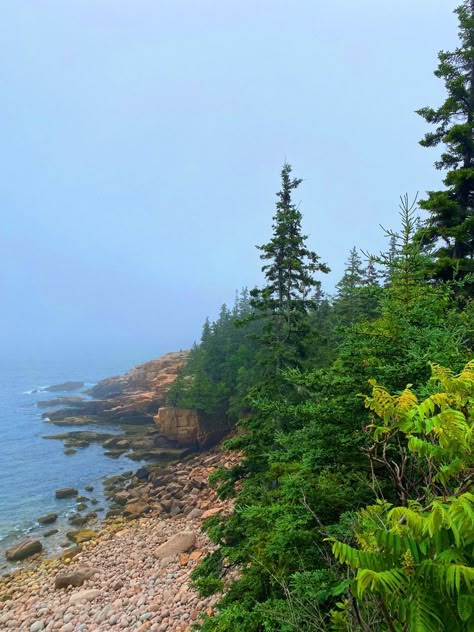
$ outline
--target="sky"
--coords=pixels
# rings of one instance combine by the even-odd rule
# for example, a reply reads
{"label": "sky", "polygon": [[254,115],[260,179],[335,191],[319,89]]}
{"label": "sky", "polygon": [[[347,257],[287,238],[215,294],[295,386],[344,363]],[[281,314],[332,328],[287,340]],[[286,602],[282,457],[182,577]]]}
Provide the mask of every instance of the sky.
{"label": "sky", "polygon": [[0,0],[0,300],[0,352],[4,358],[60,358],[72,362],[100,356],[132,365],[169,351],[188,348],[199,336],[205,316],[216,317],[221,303],[231,303],[236,289],[262,283],[257,245],[268,241],[283,161],[291,162],[294,175],[305,179],[297,193],[308,243],[333,270],[322,286],[332,292],[352,246],[376,253],[387,246],[380,225],[396,229],[399,196],[438,188],[442,175],[432,167],[439,151],[421,148],[417,143],[429,128],[414,110],[426,105],[437,106],[445,96],[442,82],[434,77],[438,51],[456,46],[455,2],[444,0],[78,0]]}

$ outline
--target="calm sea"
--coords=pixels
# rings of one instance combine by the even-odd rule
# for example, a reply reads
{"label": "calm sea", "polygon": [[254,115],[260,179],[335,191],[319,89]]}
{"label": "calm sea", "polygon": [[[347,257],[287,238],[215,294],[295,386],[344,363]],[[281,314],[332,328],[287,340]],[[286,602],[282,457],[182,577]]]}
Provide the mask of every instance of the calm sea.
{"label": "calm sea", "polygon": [[[36,407],[39,400],[51,399],[63,395],[75,395],[81,393],[53,393],[41,391],[48,385],[62,383],[68,380],[85,381],[87,388],[100,379],[121,373],[132,367],[132,363],[120,366],[66,366],[56,362],[37,362],[33,365],[29,363],[18,363],[14,366],[0,366],[0,572],[6,569],[4,552],[7,548],[27,534],[36,536],[46,529],[38,525],[36,518],[52,511],[60,515],[58,523],[45,528],[60,527],[59,535],[42,540],[46,550],[53,552],[65,540],[64,533],[67,528],[67,515],[74,511],[75,499],[55,500],[55,489],[71,486],[78,488],[81,494],[99,499],[98,507],[104,507],[101,478],[135,469],[139,464],[122,457],[116,460],[104,456],[102,446],[94,444],[79,450],[73,455],[63,455],[63,441],[43,439],[44,435],[67,431],[68,427],[50,425],[40,417],[46,409]],[[86,485],[94,485],[94,492],[89,494],[83,491]],[[110,428],[101,426],[102,430],[110,432]],[[91,426],[79,429],[99,429]]]}

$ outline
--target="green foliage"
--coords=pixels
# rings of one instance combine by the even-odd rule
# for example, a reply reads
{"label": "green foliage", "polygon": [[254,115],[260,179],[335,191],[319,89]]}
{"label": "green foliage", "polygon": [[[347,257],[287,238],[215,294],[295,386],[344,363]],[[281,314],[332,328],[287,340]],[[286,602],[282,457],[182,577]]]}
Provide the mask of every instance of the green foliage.
{"label": "green foliage", "polygon": [[433,393],[420,401],[409,385],[399,395],[392,395],[373,380],[371,396],[365,397],[365,405],[374,415],[374,422],[367,427],[373,442],[367,451],[373,468],[381,464],[392,473],[402,504],[394,505],[381,498],[376,504],[360,511],[358,523],[354,533],[356,547],[332,538],[333,552],[338,561],[348,565],[356,573],[351,587],[355,598],[362,602],[367,595],[377,595],[380,610],[387,630],[472,630],[474,626],[473,606],[474,570],[474,499],[472,480],[474,465],[473,419],[471,409],[474,393],[474,361],[470,361],[458,375],[437,365],[432,365],[432,376],[425,390],[434,389]]}
{"label": "green foliage", "polygon": [[[427,122],[435,126],[435,130],[426,134],[420,145],[427,147],[435,147],[442,143],[446,148],[435,165],[439,169],[447,169],[447,174],[444,181],[446,188],[441,191],[430,191],[427,198],[419,204],[430,214],[423,228],[422,235],[426,245],[435,247],[435,263],[433,273],[436,279],[448,280],[455,277],[462,278],[474,272],[474,219],[472,205],[474,190],[474,144],[473,140],[474,122],[474,6],[471,0],[466,0],[456,11],[459,21],[459,32],[460,46],[452,52],[440,51],[439,62],[435,75],[444,80],[447,98],[439,108],[426,107],[417,111]],[[472,293],[472,279],[464,290]]]}
{"label": "green foliage", "polygon": [[[316,330],[308,351],[318,368],[292,368],[274,375],[271,385],[267,376],[248,390],[248,406],[252,413],[239,420],[240,433],[227,442],[227,447],[245,453],[241,465],[228,472],[220,471],[212,478],[222,497],[235,496],[235,510],[228,519],[215,518],[207,527],[211,539],[219,545],[219,555],[209,567],[204,565],[193,575],[198,586],[207,592],[213,586],[219,593],[228,568],[239,569],[238,578],[225,586],[217,614],[206,621],[204,630],[279,630],[288,629],[306,630],[343,629],[348,617],[357,630],[357,616],[375,629],[383,629],[383,617],[376,604],[364,602],[359,608],[343,593],[336,594],[346,577],[330,553],[328,536],[343,542],[351,528],[350,517],[355,511],[374,502],[381,490],[393,505],[399,492],[390,475],[376,465],[376,481],[366,452],[370,447],[363,393],[369,398],[368,379],[373,378],[395,390],[402,390],[411,381],[423,397],[420,406],[435,395],[434,382],[425,383],[430,371],[429,360],[460,368],[467,358],[466,333],[473,325],[469,313],[459,311],[449,286],[426,286],[423,272],[425,259],[414,240],[414,222],[403,214],[397,249],[397,262],[391,261],[390,284],[379,292],[377,314],[364,316],[341,331],[337,347],[324,357],[313,350],[314,340],[332,337],[334,328],[330,304],[323,319],[310,312],[310,321]],[[366,552],[375,572],[391,571],[391,566],[375,550]],[[440,463],[440,475],[447,482],[460,466],[453,461]],[[303,595],[295,577],[314,578]],[[413,433],[409,440],[424,440]],[[367,574],[365,581],[376,581]],[[441,479],[432,484],[445,485]],[[396,453],[388,447],[396,462]],[[395,581],[389,575],[384,581]]]}
{"label": "green foliage", "polygon": [[254,310],[254,317],[262,322],[262,331],[259,337],[261,348],[259,355],[260,369],[272,379],[274,374],[284,368],[300,366],[307,353],[308,341],[311,334],[309,323],[309,311],[316,308],[317,302],[314,294],[321,284],[314,276],[316,272],[328,273],[329,269],[325,264],[320,262],[320,257],[306,246],[307,236],[303,235],[301,225],[302,215],[298,207],[292,202],[292,193],[302,183],[301,179],[291,178],[292,167],[286,162],[281,170],[282,188],[277,194],[276,212],[273,218],[273,232],[271,240],[258,248],[261,252],[260,258],[265,262],[262,268],[265,276],[266,285],[261,289],[256,288],[251,291],[251,305]]}
{"label": "green foliage", "polygon": [[222,306],[218,319],[211,324],[207,319],[203,328],[200,344],[193,347],[187,364],[168,393],[168,404],[188,408],[196,408],[216,418],[234,419],[244,405],[243,396],[247,390],[247,382],[253,374],[256,342],[254,338],[259,329],[259,324],[248,318],[252,311],[249,294],[245,288],[236,298],[233,309],[229,310],[226,305]]}

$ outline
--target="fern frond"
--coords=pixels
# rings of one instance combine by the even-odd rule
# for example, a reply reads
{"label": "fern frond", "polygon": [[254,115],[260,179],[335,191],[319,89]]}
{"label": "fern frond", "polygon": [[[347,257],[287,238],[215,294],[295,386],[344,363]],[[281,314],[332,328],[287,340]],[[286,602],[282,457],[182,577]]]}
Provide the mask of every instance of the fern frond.
{"label": "fern frond", "polygon": [[372,552],[359,550],[335,539],[331,539],[332,543],[332,550],[334,555],[339,562],[344,563],[354,569],[364,568],[376,571],[383,571],[391,568],[394,562],[393,557],[379,552]]}
{"label": "fern frond", "polygon": [[400,524],[404,524],[405,528],[409,529],[414,537],[422,537],[425,529],[425,519],[423,515],[407,507],[395,507],[388,512],[388,519],[393,526]]}
{"label": "fern frond", "polygon": [[464,590],[468,594],[472,594],[474,583],[474,568],[463,564],[453,563],[441,563],[431,560],[425,560],[420,566],[418,570],[418,575],[425,581],[428,579],[438,586],[439,590],[450,597],[461,594]]}
{"label": "fern frond", "polygon": [[356,579],[356,590],[359,597],[363,596],[365,592],[369,591],[393,597],[397,593],[401,593],[408,584],[408,580],[402,569],[392,569],[378,572],[367,569],[360,569],[357,574]]}
{"label": "fern frond", "polygon": [[430,594],[418,587],[412,587],[408,611],[408,629],[411,632],[439,632],[444,629],[441,617],[437,613],[439,605]]}

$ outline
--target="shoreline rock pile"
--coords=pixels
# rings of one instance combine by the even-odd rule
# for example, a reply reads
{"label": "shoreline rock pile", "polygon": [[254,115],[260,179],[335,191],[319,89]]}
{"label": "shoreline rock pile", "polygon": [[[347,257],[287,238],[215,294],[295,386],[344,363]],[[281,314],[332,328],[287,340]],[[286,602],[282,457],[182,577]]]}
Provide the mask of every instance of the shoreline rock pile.
{"label": "shoreline rock pile", "polygon": [[122,488],[113,490],[117,511],[121,514],[107,520],[101,534],[92,533],[91,539],[51,560],[39,561],[35,567],[22,570],[0,579],[0,630],[80,632],[99,632],[112,629],[158,632],[185,631],[205,613],[211,616],[217,597],[201,599],[190,585],[190,573],[199,561],[213,546],[201,531],[202,520],[220,513],[225,514],[231,510],[231,501],[221,502],[207,483],[209,475],[219,466],[230,468],[238,462],[240,456],[224,454],[218,447],[210,451],[166,467],[148,466],[140,468]]}

